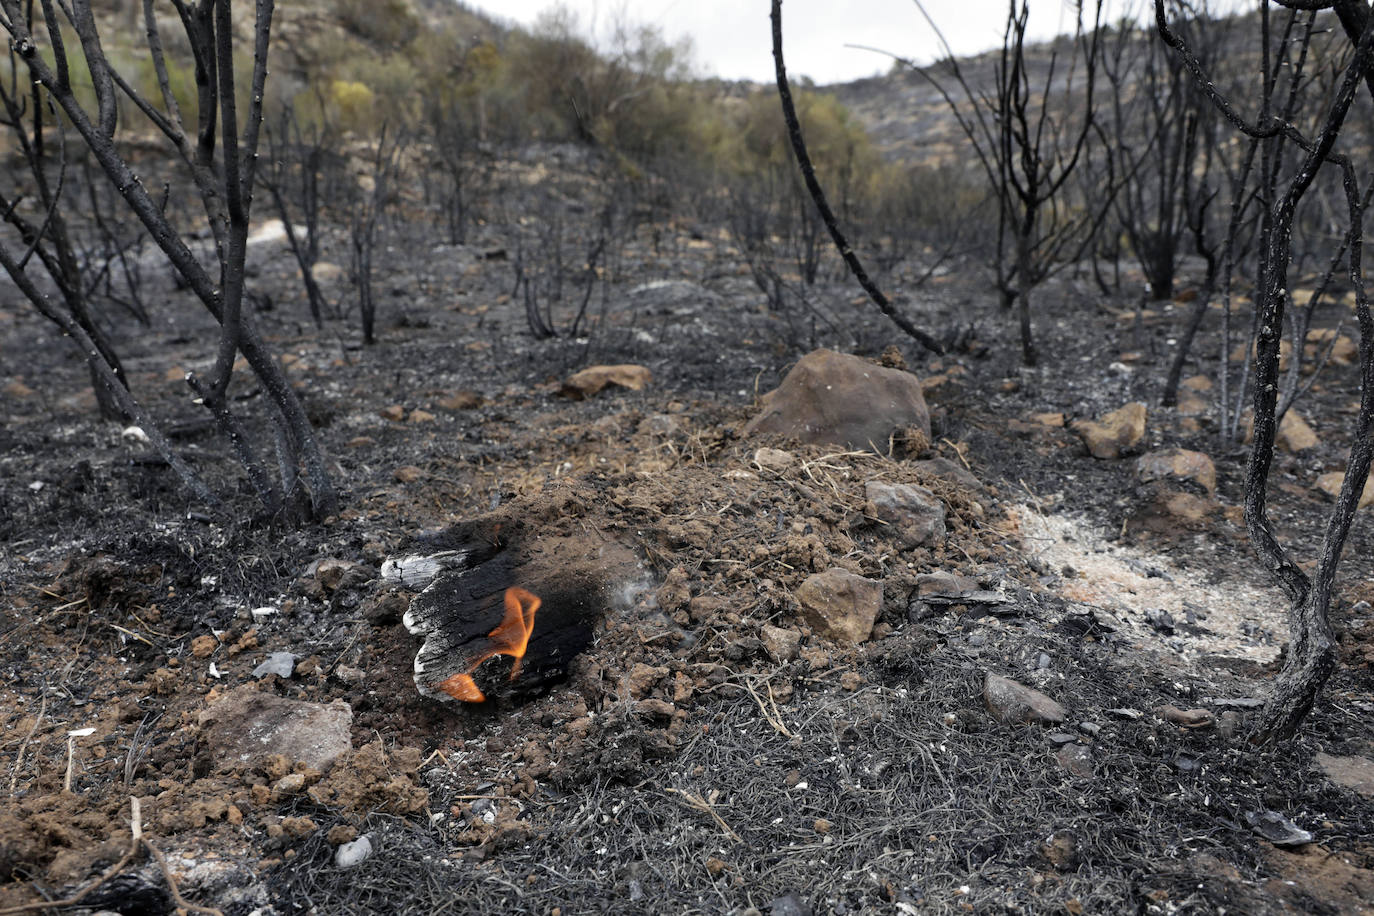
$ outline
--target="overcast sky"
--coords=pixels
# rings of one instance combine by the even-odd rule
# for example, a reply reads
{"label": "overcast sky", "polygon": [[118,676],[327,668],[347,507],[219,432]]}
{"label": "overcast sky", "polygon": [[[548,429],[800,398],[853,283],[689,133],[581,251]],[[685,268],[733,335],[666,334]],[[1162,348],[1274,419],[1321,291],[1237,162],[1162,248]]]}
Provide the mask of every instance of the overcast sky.
{"label": "overcast sky", "polygon": [[[886,72],[892,61],[881,54],[844,47],[847,43],[873,46],[925,63],[939,55],[937,41],[912,0],[783,0],[784,48],[789,77],[808,76],[820,84],[851,80]],[[623,10],[631,23],[657,25],[668,39],[691,36],[698,75],[765,82],[773,80],[769,0],[638,0],[632,4],[611,0],[564,0],[563,5],[576,13],[585,31],[594,21],[601,25]],[[926,7],[958,54],[976,53],[1000,45],[1008,10],[1007,0],[926,0]],[[1028,30],[1037,37],[1049,37],[1072,28],[1074,16],[1068,4],[1059,0],[1032,0]],[[465,0],[469,4],[505,20],[531,25],[540,13],[554,5],[554,0]]]}

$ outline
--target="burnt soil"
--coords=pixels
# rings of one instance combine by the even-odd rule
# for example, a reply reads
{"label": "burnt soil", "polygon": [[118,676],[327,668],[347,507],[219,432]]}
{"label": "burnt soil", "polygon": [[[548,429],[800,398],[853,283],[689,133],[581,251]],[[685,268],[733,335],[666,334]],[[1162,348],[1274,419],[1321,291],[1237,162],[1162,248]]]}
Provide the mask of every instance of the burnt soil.
{"label": "burnt soil", "polygon": [[[1267,585],[1238,525],[1245,446],[1220,445],[1212,413],[1155,407],[1185,304],[1154,305],[1142,316],[1070,271],[1036,294],[1043,367],[1018,369],[1018,344],[978,265],[954,262],[921,288],[904,288],[909,265],[887,279],[917,322],[955,345],[937,358],[901,337],[841,276],[824,277],[805,305],[770,311],[726,234],[706,221],[665,220],[630,228],[582,338],[535,341],[510,286],[522,224],[514,217],[480,226],[467,245],[443,245],[421,219],[397,220],[379,257],[380,340],[360,347],[354,316],[311,326],[282,243],[254,246],[251,285],[273,304],[254,313],[303,398],[344,495],[338,515],[294,530],[261,518],[223,443],[204,427],[180,377],[213,359],[202,318],[165,277],[149,276],[159,320],[116,327],[135,389],[205,476],[232,494],[225,514],[190,505],[170,470],[117,425],[99,422],[80,357],[7,287],[0,303],[0,721],[0,770],[10,801],[0,813],[0,909],[79,892],[130,849],[131,796],[163,866],[140,850],[80,905],[132,914],[172,912],[168,876],[186,900],[227,913],[536,912],[540,913],[1177,912],[1363,913],[1374,892],[1374,802],[1327,779],[1315,757],[1374,754],[1372,532],[1364,509],[1347,550],[1332,612],[1344,661],[1297,740],[1257,751],[1243,740],[1247,698],[1263,696],[1283,634],[1281,611],[1245,628],[1242,651],[1205,653],[1109,624],[1109,609],[1084,599],[1102,555],[1128,549],[1166,589],[1187,570],[1217,590]],[[551,538],[614,540],[635,562],[609,573],[621,588],[563,681],[539,693],[464,706],[419,695],[411,678],[418,641],[400,622],[412,594],[379,575],[387,557],[426,551],[437,531],[494,514]],[[933,413],[933,445],[881,455],[738,434],[796,358],[817,345],[903,363],[921,378]],[[351,704],[353,753],[323,774],[278,756],[247,765],[216,759],[197,717],[219,697],[242,684],[293,699]],[[1197,518],[1163,516],[1131,457],[1101,461],[1045,413],[1092,418],[1135,399],[1151,405],[1144,450],[1176,445],[1210,453],[1218,470],[1217,499]],[[1322,441],[1277,459],[1272,496],[1277,529],[1304,562],[1315,556],[1329,500],[1312,482],[1341,465],[1356,370],[1332,364],[1300,406]],[[837,566],[884,582],[884,609],[870,641],[838,646],[801,625],[794,589],[811,573]],[[940,547],[902,550],[872,517],[862,485],[873,479],[925,484],[947,503],[949,536]],[[1035,685],[1069,708],[1064,727],[1010,727],[993,721],[980,698],[987,671]],[[1023,507],[1073,520],[1096,544],[1078,569],[1046,563],[1019,524]],[[648,366],[652,384],[574,400],[559,389],[576,368],[621,362]],[[997,605],[913,601],[917,575],[957,571],[1006,599]],[[1250,832],[1245,814],[1273,809],[1316,835],[1314,844],[1285,852]],[[1233,729],[1179,727],[1154,712],[1163,704],[1241,714]],[[568,226],[593,219],[595,181],[564,185]],[[800,631],[800,652],[778,659],[763,641],[765,624]],[[373,854],[349,870],[334,864],[337,845],[365,833]],[[299,656],[291,677],[252,674],[273,651]],[[512,187],[533,187],[537,156],[506,165]],[[234,383],[245,413],[263,400],[246,375]],[[1207,644],[1207,607],[1195,607],[1191,646]],[[1217,321],[1210,317],[1196,352],[1217,353]],[[351,287],[334,279],[326,291],[349,308]],[[786,450],[789,461],[756,460],[759,447]],[[345,259],[342,237],[330,238],[325,255]],[[1212,374],[1210,354],[1186,374]]]}

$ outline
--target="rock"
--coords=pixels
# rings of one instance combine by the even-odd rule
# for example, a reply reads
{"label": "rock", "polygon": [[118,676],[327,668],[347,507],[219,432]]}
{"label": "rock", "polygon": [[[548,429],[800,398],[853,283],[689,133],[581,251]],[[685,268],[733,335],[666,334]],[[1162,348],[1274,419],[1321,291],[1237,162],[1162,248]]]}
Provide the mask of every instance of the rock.
{"label": "rock", "polygon": [[[1316,485],[1322,492],[1334,499],[1338,498],[1345,474],[1343,471],[1334,471],[1320,475],[1317,479]],[[1367,478],[1358,502],[1358,509],[1364,509],[1374,502],[1374,474]]]}
{"label": "rock", "polygon": [[1065,870],[1073,867],[1077,860],[1076,839],[1073,833],[1067,830],[1059,830],[1047,837],[1039,846],[1040,855],[1053,867],[1060,870]]}
{"label": "rock", "polygon": [[378,415],[387,421],[400,423],[405,417],[405,409],[400,405],[390,405],[379,410]]}
{"label": "rock", "polygon": [[919,460],[911,462],[912,466],[920,472],[933,475],[971,490],[977,490],[981,488],[981,483],[977,477],[963,465],[945,457],[935,457],[929,459]]}
{"label": "rock", "polygon": [[773,899],[770,903],[770,916],[812,916],[812,909],[799,894],[793,892]]}
{"label": "rock", "polygon": [[223,695],[198,716],[203,741],[217,763],[224,766],[253,763],[277,753],[320,771],[328,769],[337,758],[351,750],[352,709],[347,703],[337,700],[327,705],[287,699],[259,692],[252,686],[243,686]]}
{"label": "rock", "polygon": [[1312,428],[1302,416],[1296,410],[1290,409],[1279,423],[1276,440],[1276,444],[1287,451],[1294,453],[1300,452],[1317,446],[1320,441]]}
{"label": "rock", "polygon": [[564,382],[560,393],[570,397],[581,398],[589,397],[596,394],[608,386],[613,385],[638,391],[647,386],[652,380],[652,373],[645,366],[630,364],[592,366],[575,373]]}
{"label": "rock", "polygon": [[401,483],[412,483],[423,478],[424,472],[421,468],[411,465],[397,467],[393,472],[394,479]]}
{"label": "rock", "polygon": [[626,679],[626,687],[631,698],[640,699],[646,697],[660,680],[668,676],[669,668],[661,666],[651,666],[641,663],[636,663],[631,670]]}
{"label": "rock", "polygon": [[763,411],[746,424],[741,434],[776,433],[793,436],[806,443],[838,444],[857,449],[871,448],[886,454],[891,436],[906,427],[916,427],[930,439],[930,415],[917,378],[903,371],[884,368],[860,358],[821,348],[806,355],[792,368],[778,388],[762,397]]}
{"label": "rock", "polygon": [[1060,748],[1056,754],[1057,763],[1069,774],[1080,779],[1090,779],[1094,774],[1091,752],[1089,748],[1078,744],[1069,744]]}
{"label": "rock", "polygon": [[1331,781],[1345,788],[1351,789],[1368,798],[1374,798],[1374,760],[1364,756],[1344,757],[1318,753],[1314,760]]}
{"label": "rock", "polygon": [[1172,635],[1175,628],[1175,622],[1172,616],[1166,611],[1162,609],[1146,609],[1145,614],[1146,620],[1152,628],[1166,635]]}
{"label": "rock", "polygon": [[1165,720],[1184,727],[1194,729],[1211,727],[1216,723],[1216,717],[1210,710],[1203,708],[1184,710],[1172,705],[1163,705],[1156,708],[1155,712]]}
{"label": "rock", "polygon": [[335,855],[335,865],[342,869],[350,868],[359,864],[371,855],[373,851],[369,836],[365,834],[357,839],[338,846]]}
{"label": "rock", "polygon": [[261,678],[271,674],[274,674],[282,678],[290,678],[294,670],[296,661],[300,657],[290,652],[273,652],[253,670],[252,675],[257,678]]}
{"label": "rock", "polygon": [[20,378],[13,378],[4,385],[0,390],[9,397],[17,399],[25,399],[33,396],[36,392]]}
{"label": "rock", "polygon": [[407,418],[407,422],[417,424],[435,422],[436,415],[428,411],[421,409],[416,409],[411,411]]}
{"label": "rock", "polygon": [[1210,495],[1215,493],[1216,475],[1215,467],[1210,457],[1203,453],[1179,448],[1169,448],[1153,451],[1141,456],[1137,461],[1137,473],[1141,481],[1146,483],[1167,478],[1195,482]]}
{"label": "rock", "polygon": [[215,652],[219,645],[218,641],[213,635],[206,634],[196,637],[192,640],[190,646],[193,657],[200,659],[207,658]]}
{"label": "rock", "polygon": [[312,278],[318,283],[325,283],[337,280],[343,276],[344,270],[340,265],[330,262],[321,261],[314,263],[311,267]]}
{"label": "rock", "polygon": [[435,403],[437,407],[447,410],[470,410],[483,406],[484,400],[481,395],[469,390],[458,390],[438,399]]}
{"label": "rock", "polygon": [[359,584],[370,579],[371,575],[367,568],[356,562],[329,557],[320,559],[308,567],[306,575],[324,592],[331,592],[347,586]]}
{"label": "rock", "polygon": [[985,676],[983,695],[985,705],[994,718],[1005,724],[1059,724],[1067,720],[1067,713],[1063,706],[1044,694],[1010,679],[987,672]]}
{"label": "rock", "polygon": [[1165,514],[1185,523],[1196,524],[1203,522],[1217,507],[1215,502],[1190,493],[1172,492],[1165,495],[1161,504]]}
{"label": "rock", "polygon": [[1303,366],[1304,372],[1311,372],[1316,363],[1329,349],[1330,353],[1329,362],[1340,367],[1358,362],[1359,356],[1358,346],[1353,339],[1344,334],[1337,335],[1335,328],[1314,328],[1309,331],[1304,351],[1308,365]]}
{"label": "rock", "polygon": [[796,590],[796,596],[801,604],[801,616],[822,635],[840,642],[854,645],[862,642],[868,638],[882,606],[882,583],[856,575],[844,569],[836,567],[808,577]]}
{"label": "rock", "polygon": [[796,657],[800,648],[801,634],[794,629],[777,627],[769,624],[764,624],[760,629],[760,638],[765,650],[775,663],[782,664],[790,661]]}
{"label": "rock", "polygon": [[902,550],[941,543],[946,535],[946,507],[930,490],[920,486],[873,480],[865,483],[865,496],[873,504],[877,517],[888,524]]}
{"label": "rock", "polygon": [[1310,832],[1302,829],[1280,813],[1265,809],[1246,812],[1245,818],[1252,831],[1276,846],[1291,847],[1310,844],[1314,838]]}
{"label": "rock", "polygon": [[274,783],[271,790],[271,799],[276,800],[299,794],[305,789],[306,777],[304,773],[294,772],[283,776]]}
{"label": "rock", "polygon": [[1180,384],[1181,388],[1194,392],[1205,393],[1213,390],[1214,384],[1210,376],[1198,374],[1183,380]]}
{"label": "rock", "polygon": [[1146,405],[1140,402],[1132,402],[1093,421],[1083,420],[1074,422],[1071,428],[1078,434],[1094,458],[1106,460],[1119,458],[1140,442],[1144,435],[1147,415]]}
{"label": "rock", "polygon": [[948,602],[964,598],[980,591],[977,581],[956,572],[942,570],[918,575],[915,580],[916,590],[916,597],[926,600],[941,600]]}
{"label": "rock", "polygon": [[1061,412],[1039,412],[1031,414],[1030,418],[1031,422],[1041,426],[1052,428],[1063,428],[1066,423],[1065,415]]}
{"label": "rock", "polygon": [[654,698],[638,700],[635,706],[636,712],[643,717],[651,719],[670,719],[676,711],[675,705],[665,700]]}
{"label": "rock", "polygon": [[759,470],[779,473],[796,464],[796,457],[791,452],[774,448],[760,448],[755,451],[752,461]]}

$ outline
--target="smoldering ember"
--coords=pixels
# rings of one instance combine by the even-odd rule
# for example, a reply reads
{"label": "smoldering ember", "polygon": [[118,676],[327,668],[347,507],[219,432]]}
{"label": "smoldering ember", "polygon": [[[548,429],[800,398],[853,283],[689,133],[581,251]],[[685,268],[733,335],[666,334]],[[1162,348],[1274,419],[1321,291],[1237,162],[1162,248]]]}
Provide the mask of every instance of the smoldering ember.
{"label": "smoldering ember", "polygon": [[[1374,490],[1374,347],[1362,231],[1374,181],[1374,20],[1367,0],[1265,1],[1239,8],[1161,0],[1136,20],[1100,6],[1009,3],[999,46],[973,56],[904,60],[912,39],[893,28],[884,77],[818,87],[783,39],[814,24],[777,0],[728,14],[777,63],[775,85],[704,77],[688,44],[634,19],[554,8],[527,28],[448,0],[0,2],[9,51],[0,79],[0,780],[0,914],[856,913],[1367,913],[1374,909]],[[930,36],[967,11],[926,3]],[[1052,42],[1029,41],[1049,16],[1068,30]]]}

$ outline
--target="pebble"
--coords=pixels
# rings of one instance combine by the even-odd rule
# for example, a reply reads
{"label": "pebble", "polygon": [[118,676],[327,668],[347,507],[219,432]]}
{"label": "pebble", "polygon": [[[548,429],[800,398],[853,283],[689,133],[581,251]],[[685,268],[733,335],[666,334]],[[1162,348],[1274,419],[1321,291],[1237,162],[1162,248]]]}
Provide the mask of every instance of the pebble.
{"label": "pebble", "polygon": [[337,848],[335,856],[335,865],[340,868],[348,868],[358,865],[371,855],[373,849],[368,835],[364,835],[355,840],[342,844]]}
{"label": "pebble", "polygon": [[289,678],[292,674],[299,656],[289,652],[273,652],[260,664],[252,671],[254,677],[260,678],[273,674],[283,678]]}

